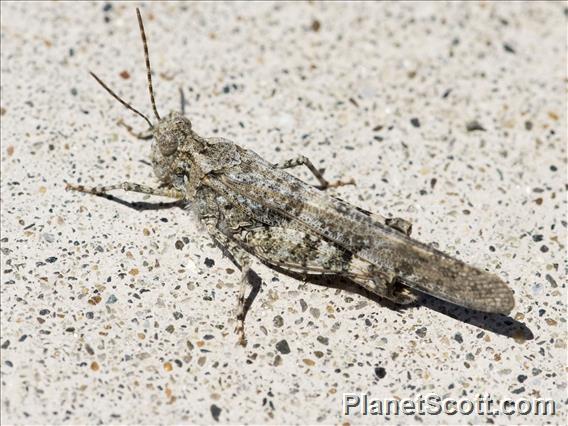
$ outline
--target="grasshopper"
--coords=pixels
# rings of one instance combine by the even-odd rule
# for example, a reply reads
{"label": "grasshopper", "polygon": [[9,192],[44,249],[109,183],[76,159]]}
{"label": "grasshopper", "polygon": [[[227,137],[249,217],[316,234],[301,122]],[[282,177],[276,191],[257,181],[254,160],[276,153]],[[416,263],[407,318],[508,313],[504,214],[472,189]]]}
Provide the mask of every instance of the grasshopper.
{"label": "grasshopper", "polygon": [[[194,131],[190,120],[176,111],[162,118],[156,108],[146,36],[141,15],[137,8],[137,17],[143,45],[151,104],[157,122],[153,123],[144,115],[119,97],[95,75],[90,73],[106,91],[126,107],[144,119],[150,126],[148,134],[136,134],[127,126],[130,132],[141,138],[152,137],[151,160],[159,185],[154,187],[128,182],[115,185],[91,187],[68,184],[67,189],[103,196],[114,189],[168,197],[179,200],[195,213],[215,242],[223,248],[241,272],[238,302],[236,332],[242,345],[246,344],[244,329],[245,293],[250,280],[251,255],[270,266],[286,272],[308,275],[332,275],[346,278],[369,291],[403,306],[415,302],[419,293],[426,293],[452,303],[483,312],[508,314],[514,306],[513,291],[497,276],[471,266],[427,245],[410,238],[411,224],[403,219],[385,217],[362,209],[327,194],[324,189],[352,182],[328,182],[317,168],[304,156],[274,164],[224,138],[203,138]],[[312,186],[284,171],[297,166],[306,166],[319,182],[319,186]]]}

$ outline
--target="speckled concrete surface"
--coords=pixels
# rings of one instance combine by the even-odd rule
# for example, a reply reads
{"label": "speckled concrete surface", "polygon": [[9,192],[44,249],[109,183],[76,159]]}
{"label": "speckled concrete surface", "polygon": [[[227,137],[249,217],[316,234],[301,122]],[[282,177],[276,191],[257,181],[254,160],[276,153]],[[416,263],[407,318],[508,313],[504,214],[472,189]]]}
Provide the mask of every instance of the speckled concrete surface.
{"label": "speckled concrete surface", "polygon": [[[337,195],[364,208],[407,218],[414,223],[414,237],[497,273],[514,287],[517,305],[510,317],[480,314],[425,297],[419,306],[400,311],[336,282],[320,285],[302,282],[255,264],[263,283],[247,317],[248,348],[237,347],[234,332],[238,274],[191,217],[179,208],[150,208],[143,196],[115,193],[123,201],[141,201],[135,207],[64,190],[64,181],[92,184],[132,181],[153,184],[152,169],[141,161],[148,159],[150,144],[132,139],[116,122],[120,118],[142,130],[144,123],[108,96],[86,73],[92,69],[143,112],[150,112],[134,4],[2,3],[1,193],[2,205],[2,300],[1,375],[2,424],[189,423],[322,423],[331,424],[420,423],[563,423],[566,415],[566,11],[564,3],[338,4],[142,4],[153,62],[159,110],[179,109],[179,88],[185,91],[187,113],[200,135],[227,137],[275,162],[303,153],[315,161],[331,179],[354,177],[358,186],[336,189]],[[413,398],[433,392],[444,398],[473,398],[488,391],[493,398],[553,398],[557,403],[555,416],[489,415],[343,416],[343,393],[366,393],[373,398]]]}

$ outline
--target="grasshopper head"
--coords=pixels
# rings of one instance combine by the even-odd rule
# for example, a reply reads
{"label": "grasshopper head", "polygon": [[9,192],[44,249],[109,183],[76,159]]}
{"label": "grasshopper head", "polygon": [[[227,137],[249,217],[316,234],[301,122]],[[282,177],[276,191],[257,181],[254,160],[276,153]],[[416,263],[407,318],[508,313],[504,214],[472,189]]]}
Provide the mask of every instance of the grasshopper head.
{"label": "grasshopper head", "polygon": [[157,149],[162,157],[169,157],[175,155],[178,149],[192,134],[192,128],[190,120],[176,112],[171,112],[165,117],[159,120],[153,129],[154,143],[156,147],[153,151]]}
{"label": "grasshopper head", "polygon": [[188,178],[187,174],[190,169],[191,152],[201,148],[199,137],[192,132],[191,122],[180,113],[172,112],[165,117],[161,118],[156,107],[152,81],[148,47],[141,14],[138,8],[136,10],[144,51],[150,100],[154,115],[158,121],[154,125],[149,118],[120,97],[92,72],[90,74],[106,91],[124,106],[144,119],[149,125],[154,141],[152,147],[152,161],[155,174],[163,184],[179,187]]}
{"label": "grasshopper head", "polygon": [[184,178],[191,166],[190,161],[191,152],[194,148],[193,143],[195,135],[192,131],[191,120],[176,112],[172,112],[162,118],[153,126],[153,135],[152,152],[151,157],[154,171],[156,176],[163,184],[168,185],[180,186]]}

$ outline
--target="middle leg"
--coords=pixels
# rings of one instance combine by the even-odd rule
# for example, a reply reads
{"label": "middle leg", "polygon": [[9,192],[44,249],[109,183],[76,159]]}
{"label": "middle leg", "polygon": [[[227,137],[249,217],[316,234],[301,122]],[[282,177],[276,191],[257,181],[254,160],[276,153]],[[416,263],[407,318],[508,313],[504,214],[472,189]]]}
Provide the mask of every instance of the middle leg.
{"label": "middle leg", "polygon": [[291,159],[275,164],[275,167],[281,169],[291,168],[303,165],[305,165],[318,180],[320,184],[318,188],[324,190],[328,188],[341,186],[346,185],[354,185],[355,183],[353,179],[350,179],[346,181],[341,181],[339,180],[331,183],[324,178],[322,172],[319,171],[308,158],[300,154],[298,157]]}

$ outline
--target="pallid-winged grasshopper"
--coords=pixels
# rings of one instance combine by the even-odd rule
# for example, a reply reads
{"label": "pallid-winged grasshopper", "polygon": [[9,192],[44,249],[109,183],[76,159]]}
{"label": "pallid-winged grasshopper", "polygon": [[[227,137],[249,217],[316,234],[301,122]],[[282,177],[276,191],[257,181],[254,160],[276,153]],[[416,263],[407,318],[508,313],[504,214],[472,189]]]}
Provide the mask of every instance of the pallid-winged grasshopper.
{"label": "pallid-winged grasshopper", "polygon": [[[361,209],[326,194],[323,190],[343,183],[329,184],[309,160],[302,156],[282,163],[274,164],[224,138],[203,138],[193,131],[190,120],[175,111],[161,119],[155,105],[146,37],[140,12],[136,10],[143,43],[151,103],[157,122],[152,124],[149,119],[117,96],[95,75],[90,73],[108,92],[125,106],[145,119],[151,127],[149,137],[153,137],[151,156],[154,172],[159,181],[158,188],[127,182],[115,185],[87,188],[81,185],[67,185],[68,189],[99,195],[118,189],[168,197],[186,202],[206,228],[213,239],[226,250],[242,273],[238,303],[236,332],[244,345],[244,297],[249,278],[250,254],[268,265],[286,271],[304,274],[333,275],[347,278],[371,292],[399,304],[409,304],[416,300],[415,291],[426,293],[461,306],[485,312],[508,314],[514,306],[513,292],[504,281],[494,275],[468,265],[409,237],[411,224],[403,219],[388,219]],[[310,186],[283,170],[301,165],[307,166],[320,183],[319,187]]]}

